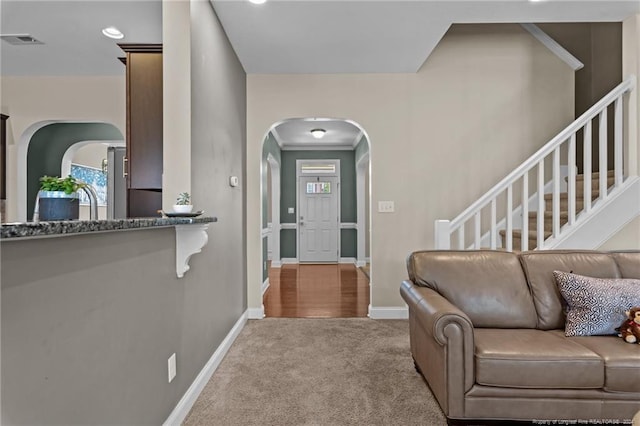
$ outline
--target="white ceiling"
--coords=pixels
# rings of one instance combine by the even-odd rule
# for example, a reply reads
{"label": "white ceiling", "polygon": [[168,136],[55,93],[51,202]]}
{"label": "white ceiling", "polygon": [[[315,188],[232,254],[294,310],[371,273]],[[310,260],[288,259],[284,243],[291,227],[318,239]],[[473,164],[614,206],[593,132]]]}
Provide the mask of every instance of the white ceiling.
{"label": "white ceiling", "polygon": [[237,54],[247,73],[412,73],[418,70],[452,23],[518,23],[619,21],[640,11],[640,0],[613,1],[579,0],[549,0],[545,1],[513,0],[492,1],[424,0],[403,1],[393,0],[357,1],[315,0],[269,0],[263,5],[252,4],[245,0],[212,0],[216,12]]}
{"label": "white ceiling", "polygon": [[[254,5],[245,0],[211,0],[230,41],[247,73],[368,73],[417,72],[452,23],[515,23],[620,21],[640,11],[640,0],[551,0],[532,2],[528,0],[472,1],[450,0],[353,0],[268,0],[264,5]],[[160,43],[162,39],[162,0],[106,0],[46,1],[2,0],[0,4],[0,29],[2,34],[29,34],[46,44],[27,46],[13,46],[0,41],[0,68],[2,75],[123,75],[124,67],[116,58],[124,55],[114,41],[103,36],[100,29],[115,25],[127,35],[120,43]],[[331,120],[322,124],[328,131],[321,144],[329,149],[353,147],[357,142],[359,129],[345,122]],[[309,121],[291,121],[279,125],[276,131],[285,149],[301,149],[311,141]]]}
{"label": "white ceiling", "polygon": [[[14,46],[0,40],[1,75],[123,75],[125,70],[123,65],[117,58],[125,53],[115,44],[120,42],[131,43],[160,43],[162,39],[162,0],[128,1],[102,1],[94,0],[72,1],[52,1],[2,0],[0,7],[0,29],[2,34],[29,34],[45,44],[41,45]],[[125,38],[117,41],[102,36],[101,30],[108,26],[116,26],[125,34]]]}
{"label": "white ceiling", "polygon": [[[302,150],[309,149],[318,150],[322,149],[326,150],[335,149],[354,149],[362,137],[362,132],[360,128],[349,122],[342,120],[311,118],[297,119],[287,120],[275,126],[272,132],[278,143],[283,150]],[[315,139],[310,132],[313,129],[323,129],[327,131],[322,139]]]}

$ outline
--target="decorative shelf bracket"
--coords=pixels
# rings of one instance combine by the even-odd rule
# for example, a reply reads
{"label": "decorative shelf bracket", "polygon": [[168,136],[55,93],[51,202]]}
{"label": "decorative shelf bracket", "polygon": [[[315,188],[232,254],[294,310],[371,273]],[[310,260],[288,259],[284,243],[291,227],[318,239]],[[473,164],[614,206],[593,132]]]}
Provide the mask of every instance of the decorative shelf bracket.
{"label": "decorative shelf bracket", "polygon": [[178,278],[182,278],[186,272],[190,269],[188,262],[192,255],[200,253],[203,247],[207,244],[208,240],[207,228],[209,224],[201,224],[175,225],[176,235],[176,272]]}

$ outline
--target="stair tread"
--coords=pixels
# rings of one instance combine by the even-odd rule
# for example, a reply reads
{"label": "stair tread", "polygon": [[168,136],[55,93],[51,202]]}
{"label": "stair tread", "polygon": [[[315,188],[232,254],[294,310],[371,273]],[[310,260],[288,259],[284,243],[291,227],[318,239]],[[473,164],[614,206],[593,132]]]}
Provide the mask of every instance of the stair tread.
{"label": "stair tread", "polygon": [[[592,180],[595,179],[599,179],[600,175],[600,173],[598,172],[591,172]],[[576,181],[580,181],[584,180],[584,174],[577,174],[576,177]],[[615,176],[613,170],[609,170],[607,173],[607,177],[609,178],[613,178]]]}
{"label": "stair tread", "polygon": [[[514,229],[513,228],[512,233],[513,238],[521,238],[522,234],[522,230],[520,229]],[[530,241],[532,236],[535,238],[537,237],[537,231],[533,231],[529,230],[528,233]],[[545,231],[544,234],[545,239],[552,235],[552,232],[548,231]],[[499,232],[502,236],[506,235],[506,230],[500,230]]]}
{"label": "stair tread", "polygon": [[[560,211],[560,218],[563,219],[568,219],[569,213],[568,215],[568,211]],[[552,218],[553,216],[553,212],[546,210],[545,209],[544,214],[545,219],[548,218]],[[537,212],[529,212],[529,218],[537,218]]]}

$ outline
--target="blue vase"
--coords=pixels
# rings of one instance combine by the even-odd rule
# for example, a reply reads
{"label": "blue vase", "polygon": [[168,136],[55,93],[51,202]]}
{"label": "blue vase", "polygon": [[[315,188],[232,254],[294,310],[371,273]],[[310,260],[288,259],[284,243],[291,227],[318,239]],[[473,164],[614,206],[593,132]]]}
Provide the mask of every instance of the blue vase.
{"label": "blue vase", "polygon": [[77,193],[67,194],[63,191],[39,191],[39,221],[47,221],[75,220],[79,219],[79,197]]}

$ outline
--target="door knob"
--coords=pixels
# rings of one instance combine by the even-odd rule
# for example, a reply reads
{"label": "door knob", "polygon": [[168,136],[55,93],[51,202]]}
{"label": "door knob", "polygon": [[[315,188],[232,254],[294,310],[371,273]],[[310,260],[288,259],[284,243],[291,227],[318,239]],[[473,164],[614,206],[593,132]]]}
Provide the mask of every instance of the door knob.
{"label": "door knob", "polygon": [[303,223],[305,222],[301,221],[298,223],[302,226],[305,224]]}

